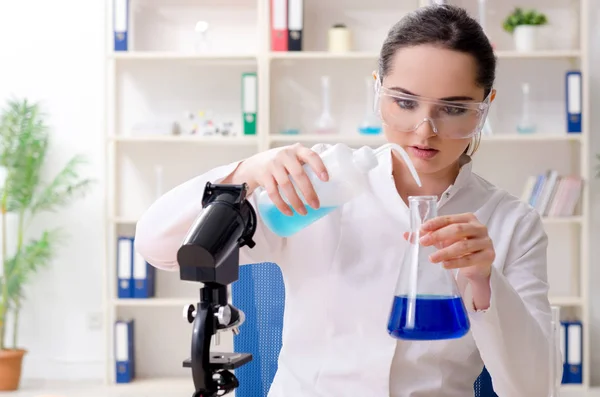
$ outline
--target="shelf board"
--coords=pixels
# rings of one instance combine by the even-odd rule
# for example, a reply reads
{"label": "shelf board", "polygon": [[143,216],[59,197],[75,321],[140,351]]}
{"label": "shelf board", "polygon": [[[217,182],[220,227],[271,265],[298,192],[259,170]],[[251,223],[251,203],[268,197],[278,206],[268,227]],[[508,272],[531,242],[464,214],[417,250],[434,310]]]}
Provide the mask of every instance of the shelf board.
{"label": "shelf board", "polygon": [[[171,396],[179,396],[179,393],[184,393],[194,388],[192,380],[191,377],[155,378],[148,379],[144,378],[136,379],[130,383],[118,384],[113,384],[108,387],[111,388],[126,391],[137,397],[139,393],[149,393],[147,394],[139,394],[145,396],[149,395],[158,396],[160,392],[164,392]],[[561,391],[569,393],[583,392],[586,388],[582,385],[576,384],[566,384],[561,386]]]}
{"label": "shelf board", "polygon": [[[197,303],[197,298],[149,298],[147,299],[113,299],[113,305],[119,307],[179,307],[183,308],[187,305]],[[580,297],[575,296],[573,297],[550,297],[549,300],[552,305],[565,306],[579,306],[583,303]]]}
{"label": "shelf board", "polygon": [[563,217],[544,217],[543,216],[542,221],[547,224],[581,224],[583,220],[581,216],[565,216]]}
{"label": "shelf board", "polygon": [[381,144],[386,143],[385,139],[383,135],[375,135],[371,136],[365,135],[352,135],[332,134],[330,135],[306,134],[288,135],[280,134],[273,134],[269,136],[269,142],[292,143],[300,142],[321,143],[336,143],[340,142],[347,143],[363,144],[367,145],[372,144]]}
{"label": "shelf board", "polygon": [[158,396],[162,391],[163,395],[176,396],[183,395],[178,393],[190,391],[189,395],[193,392],[194,388],[192,379],[190,374],[190,377],[183,377],[143,378],[137,378],[129,383],[120,383],[122,384],[113,383],[110,387],[120,390],[127,391],[128,395],[138,396],[138,392],[142,396]]}
{"label": "shelf board", "polygon": [[114,224],[121,225],[134,225],[137,223],[138,219],[130,217],[126,217],[116,216],[111,218],[111,222]]}
{"label": "shelf board", "polygon": [[187,305],[197,303],[198,297],[192,297],[188,299],[184,298],[157,298],[137,299],[133,298],[129,299],[119,299],[117,298],[113,299],[113,305],[120,307],[179,307],[183,308]]}
{"label": "shelf board", "polygon": [[339,53],[324,51],[282,51],[280,52],[270,52],[268,56],[271,59],[279,60],[294,59],[313,59],[317,60],[326,59],[351,59],[376,60],[379,56],[379,52],[366,51],[362,51]]}
{"label": "shelf board", "polygon": [[[545,224],[579,224],[583,221],[581,216],[566,216],[564,217],[543,217],[542,219]],[[111,219],[112,223],[119,225],[135,225],[138,220],[137,218],[116,216]]]}
{"label": "shelf board", "polygon": [[205,54],[201,54],[153,51],[133,51],[129,52],[113,52],[108,57],[108,59],[134,61],[193,61],[226,62],[233,61],[238,62],[255,63],[258,58],[255,54],[221,53]]}
{"label": "shelf board", "polygon": [[550,296],[549,299],[551,305],[561,306],[566,307],[575,307],[580,306],[584,303],[581,297],[573,296],[575,297],[554,297]]}
{"label": "shelf board", "polygon": [[542,133],[522,134],[512,133],[510,134],[498,134],[482,136],[482,141],[488,142],[510,142],[514,141],[519,142],[529,142],[552,141],[581,141],[582,134],[570,134],[564,133],[560,134]]}
{"label": "shelf board", "polygon": [[[339,53],[324,51],[273,51],[268,53],[268,57],[273,60],[303,60],[344,59],[373,60],[377,60],[379,56],[379,51],[352,51],[343,53]],[[581,52],[577,50],[549,50],[529,52],[523,52],[504,50],[495,53],[498,58],[503,59],[528,59],[575,58],[580,57]]]}
{"label": "shelf board", "polygon": [[[579,393],[582,393],[589,389],[584,385],[582,384],[563,384],[560,388],[562,392],[569,393],[576,393],[578,394],[570,394],[564,397],[576,397],[574,396],[581,397],[585,397],[585,395],[580,395]],[[593,389],[594,391],[598,389]]]}
{"label": "shelf board", "polygon": [[[320,143],[334,143],[341,142],[346,143],[369,144],[382,144],[386,142],[383,135],[375,135],[371,136],[365,135],[345,135],[341,134],[331,135],[303,134],[292,135],[276,134],[272,134],[268,137],[270,142],[289,143],[303,142]],[[536,134],[499,134],[481,137],[483,142],[530,142],[551,141],[580,141],[582,134],[548,134],[538,133]]]}
{"label": "shelf board", "polygon": [[[124,391],[127,390],[127,393],[149,393],[154,396],[161,392],[165,392],[171,395],[176,395],[172,393],[181,393],[189,390],[193,390],[194,386],[191,377],[181,378],[177,377],[171,378],[159,378],[145,379],[147,378],[136,379],[130,383],[115,383],[109,387]],[[586,388],[582,385],[574,384],[565,384],[560,387],[561,391],[569,393],[583,392]]]}
{"label": "shelf board", "polygon": [[509,59],[524,58],[522,59],[531,58],[529,59],[543,58],[547,59],[554,58],[577,58],[581,56],[581,52],[578,50],[544,50],[529,52],[524,52],[512,51],[497,51],[496,56],[501,59]]}
{"label": "shelf board", "polygon": [[115,142],[130,143],[188,143],[212,145],[223,145],[242,146],[257,145],[258,143],[256,136],[233,136],[229,137],[221,136],[205,136],[183,135],[140,135],[138,136],[114,136],[109,139]]}

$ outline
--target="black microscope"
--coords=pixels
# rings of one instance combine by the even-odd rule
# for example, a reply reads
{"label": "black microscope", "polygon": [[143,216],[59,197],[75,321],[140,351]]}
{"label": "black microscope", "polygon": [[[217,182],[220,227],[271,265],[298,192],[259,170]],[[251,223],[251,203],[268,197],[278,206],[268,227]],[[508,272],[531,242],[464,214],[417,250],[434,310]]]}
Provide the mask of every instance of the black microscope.
{"label": "black microscope", "polygon": [[200,290],[199,303],[195,306],[190,304],[186,310],[187,320],[193,324],[191,347],[191,358],[183,362],[183,366],[191,369],[195,391],[192,397],[213,397],[225,395],[239,386],[238,380],[231,371],[251,361],[253,355],[245,353],[210,353],[211,339],[219,332],[230,329],[237,335],[238,327],[244,322],[244,313],[229,303],[228,286],[239,279],[239,249],[245,245],[252,249],[255,244],[252,238],[256,230],[257,216],[252,206],[246,199],[248,185],[213,184],[209,182],[205,188],[202,200],[202,211],[191,227],[177,254],[181,280],[199,282],[203,284]]}

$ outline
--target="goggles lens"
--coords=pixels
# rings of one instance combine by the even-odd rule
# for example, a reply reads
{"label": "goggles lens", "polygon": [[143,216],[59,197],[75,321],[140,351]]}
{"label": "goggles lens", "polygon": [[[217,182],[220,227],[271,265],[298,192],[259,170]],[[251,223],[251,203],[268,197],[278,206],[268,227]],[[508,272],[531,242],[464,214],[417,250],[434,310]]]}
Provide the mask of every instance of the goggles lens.
{"label": "goggles lens", "polygon": [[469,138],[480,132],[485,122],[489,106],[489,96],[482,102],[458,102],[429,99],[381,88],[379,95],[379,111],[383,122],[394,131],[401,132],[408,132],[416,130],[423,123],[429,122],[434,132],[439,136],[451,139],[464,139]]}

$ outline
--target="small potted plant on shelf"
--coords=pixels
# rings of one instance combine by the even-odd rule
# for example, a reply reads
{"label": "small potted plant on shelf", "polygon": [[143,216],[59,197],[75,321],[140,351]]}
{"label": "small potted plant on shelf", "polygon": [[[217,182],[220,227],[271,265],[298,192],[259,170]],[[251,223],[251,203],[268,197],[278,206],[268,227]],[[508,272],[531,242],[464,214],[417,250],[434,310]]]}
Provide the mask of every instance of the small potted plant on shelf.
{"label": "small potted plant on shelf", "polygon": [[525,11],[522,8],[516,7],[510,15],[507,16],[503,23],[503,27],[506,32],[513,34],[516,50],[520,52],[529,52],[537,49],[537,40],[539,27],[548,24],[548,20],[545,14],[539,12],[533,9]]}
{"label": "small potted plant on shelf", "polygon": [[9,391],[16,390],[20,383],[22,362],[26,351],[18,343],[19,314],[24,297],[24,288],[38,270],[50,264],[54,257],[60,240],[60,229],[44,230],[37,232],[30,231],[28,227],[37,215],[46,212],[53,212],[65,206],[88,190],[93,181],[79,176],[79,168],[83,162],[82,156],[74,156],[66,164],[48,183],[43,180],[47,172],[46,163],[49,141],[48,127],[38,105],[25,100],[9,100],[7,106],[0,114],[0,262],[2,268],[0,275],[0,391]]}

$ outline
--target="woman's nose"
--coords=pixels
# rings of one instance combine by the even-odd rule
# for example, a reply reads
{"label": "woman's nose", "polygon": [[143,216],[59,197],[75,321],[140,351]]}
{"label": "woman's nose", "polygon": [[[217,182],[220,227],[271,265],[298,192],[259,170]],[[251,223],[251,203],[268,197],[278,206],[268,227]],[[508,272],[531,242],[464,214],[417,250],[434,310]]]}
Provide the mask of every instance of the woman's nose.
{"label": "woman's nose", "polygon": [[427,138],[430,137],[437,135],[438,132],[434,122],[431,118],[427,117],[420,122],[415,131],[415,133]]}

